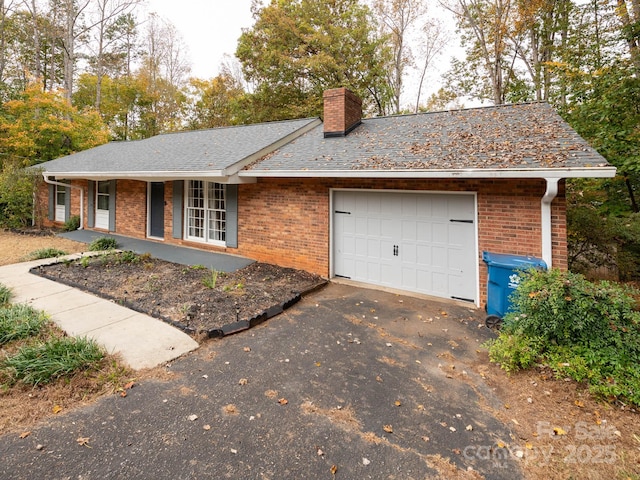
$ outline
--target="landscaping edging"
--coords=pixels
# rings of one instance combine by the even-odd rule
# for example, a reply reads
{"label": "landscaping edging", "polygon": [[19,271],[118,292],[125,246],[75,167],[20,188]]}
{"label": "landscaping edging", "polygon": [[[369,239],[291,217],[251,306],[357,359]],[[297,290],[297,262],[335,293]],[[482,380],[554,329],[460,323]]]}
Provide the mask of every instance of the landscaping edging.
{"label": "landscaping edging", "polygon": [[[221,338],[254,327],[279,314],[296,303],[304,296],[325,286],[329,281],[324,280],[302,292],[292,291],[292,295],[284,301],[271,306],[263,311],[246,319],[235,319],[231,322],[208,330],[196,329],[185,324],[162,315],[153,310],[149,311],[139,308],[135,304],[82,284],[66,279],[47,274],[42,267],[64,262],[72,259],[68,257],[60,257],[41,265],[33,267],[29,270],[29,273],[48,279],[111,301],[116,304],[137,312],[156,318],[180,330],[197,339],[205,338]],[[81,258],[77,255],[73,260]],[[91,252],[95,256],[98,252]]]}

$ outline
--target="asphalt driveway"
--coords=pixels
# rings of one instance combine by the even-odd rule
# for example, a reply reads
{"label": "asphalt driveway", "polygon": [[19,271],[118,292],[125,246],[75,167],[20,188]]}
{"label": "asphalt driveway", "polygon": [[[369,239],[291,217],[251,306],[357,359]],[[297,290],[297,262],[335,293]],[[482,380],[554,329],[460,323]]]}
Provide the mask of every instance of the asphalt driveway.
{"label": "asphalt driveway", "polygon": [[490,413],[502,406],[472,366],[482,360],[477,352],[479,345],[493,334],[482,326],[482,314],[459,305],[417,299],[348,286],[332,284],[259,327],[209,343],[164,368],[174,373],[170,380],[143,380],[124,397],[110,396],[89,407],[70,412],[33,428],[30,436],[21,439],[18,432],[0,438],[0,478],[25,479],[191,479],[214,478],[251,479],[366,479],[484,478],[512,479],[521,477],[517,460],[501,444],[510,444],[510,430]]}

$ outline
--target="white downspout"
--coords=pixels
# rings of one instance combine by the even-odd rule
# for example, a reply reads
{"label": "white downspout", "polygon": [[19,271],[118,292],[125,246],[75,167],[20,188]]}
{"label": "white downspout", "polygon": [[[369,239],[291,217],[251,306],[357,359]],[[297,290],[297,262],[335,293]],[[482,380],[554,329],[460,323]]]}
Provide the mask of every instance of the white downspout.
{"label": "white downspout", "polygon": [[61,186],[67,188],[71,188],[80,190],[80,221],[79,225],[78,230],[83,230],[83,214],[84,210],[83,206],[84,206],[83,202],[84,198],[84,190],[82,187],[65,183],[64,183],[49,179],[47,175],[43,174],[44,182],[48,184]]}
{"label": "white downspout", "polygon": [[559,178],[546,178],[546,191],[541,201],[541,224],[542,246],[542,257],[549,269],[552,268],[552,225],[551,204],[557,195],[558,193],[558,188]]}

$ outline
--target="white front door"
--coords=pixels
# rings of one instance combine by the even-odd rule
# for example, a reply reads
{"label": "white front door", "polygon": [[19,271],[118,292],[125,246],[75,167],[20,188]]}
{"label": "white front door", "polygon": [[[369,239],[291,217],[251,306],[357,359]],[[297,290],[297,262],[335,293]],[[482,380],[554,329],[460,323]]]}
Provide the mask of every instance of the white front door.
{"label": "white front door", "polygon": [[54,185],[55,191],[55,222],[62,222],[66,221],[66,188],[58,185]]}
{"label": "white front door", "polygon": [[95,228],[107,230],[109,229],[109,203],[110,181],[98,181],[96,187],[96,199],[95,203],[96,207],[95,218]]}
{"label": "white front door", "polygon": [[334,241],[333,264],[334,275],[373,284],[448,298],[462,299],[475,302],[477,297],[477,270],[475,196],[471,194],[401,193],[357,191],[336,191],[333,200],[333,237]]}

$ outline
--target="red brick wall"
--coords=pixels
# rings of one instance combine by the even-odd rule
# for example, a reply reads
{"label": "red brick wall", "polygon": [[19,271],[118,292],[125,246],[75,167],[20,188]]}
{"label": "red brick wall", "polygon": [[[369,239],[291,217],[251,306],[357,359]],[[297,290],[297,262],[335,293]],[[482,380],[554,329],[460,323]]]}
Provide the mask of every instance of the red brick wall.
{"label": "red brick wall", "polygon": [[[253,185],[242,185],[239,190],[239,253],[259,260],[307,270],[329,276],[329,188],[361,188],[399,190],[452,191],[477,191],[478,219],[478,259],[481,303],[486,300],[486,266],[482,260],[482,251],[541,257],[541,200],[547,184],[542,179],[520,180],[421,180],[417,179],[377,180],[332,179],[324,180],[292,180],[264,179]],[[567,268],[565,203],[563,182],[559,195],[552,204],[552,234],[554,267]]]}
{"label": "red brick wall", "polygon": [[127,236],[145,238],[147,230],[147,194],[148,182],[129,180],[118,180],[116,187],[116,233]]}
{"label": "red brick wall", "polygon": [[[540,179],[507,180],[432,180],[410,179],[385,180],[369,179],[362,180],[350,179],[261,179],[258,183],[239,185],[239,233],[237,249],[212,246],[173,238],[172,182],[165,183],[165,243],[194,246],[198,248],[239,254],[261,261],[307,270],[325,276],[329,276],[330,241],[329,218],[330,188],[349,188],[434,191],[468,191],[477,193],[478,221],[478,261],[481,303],[486,297],[486,266],[482,260],[482,251],[523,255],[541,256],[541,199],[545,191],[545,181]],[[116,233],[139,238],[146,238],[147,183],[120,179],[117,183],[116,204]],[[552,203],[552,238],[554,267],[567,269],[566,218],[566,204],[564,194],[564,182],[560,182],[560,194]],[[72,192],[72,215],[79,210],[79,193],[75,188]],[[45,184],[37,196],[46,205],[48,199],[47,188]],[[85,223],[86,227],[87,182],[73,182],[85,188]]]}

